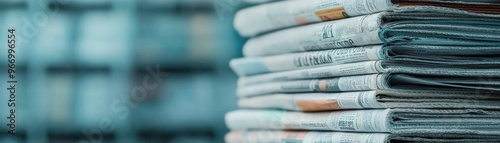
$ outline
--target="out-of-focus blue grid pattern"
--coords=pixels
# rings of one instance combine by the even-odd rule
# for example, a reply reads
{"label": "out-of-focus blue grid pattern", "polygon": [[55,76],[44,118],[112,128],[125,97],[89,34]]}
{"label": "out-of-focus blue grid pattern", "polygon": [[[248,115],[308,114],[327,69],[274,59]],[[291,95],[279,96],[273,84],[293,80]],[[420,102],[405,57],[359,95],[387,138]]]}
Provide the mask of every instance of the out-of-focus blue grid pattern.
{"label": "out-of-focus blue grid pattern", "polygon": [[[237,78],[228,67],[229,59],[240,56],[243,41],[233,29],[232,24],[232,16],[226,16],[222,21],[213,8],[213,3],[209,0],[62,0],[69,3],[60,5],[50,0],[0,0],[0,26],[5,33],[0,35],[0,39],[7,39],[7,28],[16,28],[18,37],[26,37],[16,45],[17,68],[17,99],[16,137],[7,133],[7,109],[8,91],[2,89],[0,99],[0,142],[30,142],[37,143],[60,142],[77,142],[87,139],[81,131],[98,129],[102,119],[110,119],[116,128],[113,132],[103,134],[103,142],[222,142],[227,129],[224,123],[224,114],[236,108],[235,86]],[[122,99],[124,95],[132,90],[134,86],[141,85],[144,77],[148,75],[146,67],[154,68],[158,65],[163,72],[169,73],[158,88],[148,92],[146,99],[138,104],[136,108],[130,108],[130,113],[121,120],[122,113],[112,112],[113,101]],[[7,87],[7,62],[0,62],[1,88]],[[32,18],[39,12],[49,15],[47,23],[33,23]],[[6,58],[7,44],[1,44],[0,58]],[[31,21],[29,28],[26,28],[26,20]]]}

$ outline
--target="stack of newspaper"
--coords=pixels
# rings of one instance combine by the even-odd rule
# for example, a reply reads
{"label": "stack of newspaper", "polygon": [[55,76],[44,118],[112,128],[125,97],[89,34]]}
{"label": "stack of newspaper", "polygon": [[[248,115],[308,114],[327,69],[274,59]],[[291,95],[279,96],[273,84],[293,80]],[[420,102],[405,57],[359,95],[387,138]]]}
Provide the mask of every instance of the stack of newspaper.
{"label": "stack of newspaper", "polygon": [[242,109],[228,113],[226,117],[226,124],[232,131],[226,135],[226,142],[338,142],[355,143],[416,142],[500,142],[500,57],[500,2],[493,0],[286,0],[259,5],[241,10],[237,13],[234,24],[241,36],[252,37],[243,47],[244,58],[234,59],[230,62],[230,66],[240,77],[237,87],[238,104]]}

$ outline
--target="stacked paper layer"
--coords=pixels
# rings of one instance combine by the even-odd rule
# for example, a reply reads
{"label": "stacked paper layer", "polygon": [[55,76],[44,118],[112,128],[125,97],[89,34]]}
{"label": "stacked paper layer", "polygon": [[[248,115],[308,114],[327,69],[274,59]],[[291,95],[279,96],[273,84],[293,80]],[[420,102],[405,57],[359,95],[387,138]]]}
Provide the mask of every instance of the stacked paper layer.
{"label": "stacked paper layer", "polygon": [[241,10],[237,13],[234,24],[236,28],[242,36],[251,37],[243,47],[244,57],[231,60],[230,66],[240,78],[237,87],[238,105],[243,109],[231,112],[226,115],[227,126],[232,130],[226,137],[226,142],[329,142],[362,143],[407,142],[500,142],[500,57],[500,3],[494,1],[450,0],[286,0],[263,4]]}

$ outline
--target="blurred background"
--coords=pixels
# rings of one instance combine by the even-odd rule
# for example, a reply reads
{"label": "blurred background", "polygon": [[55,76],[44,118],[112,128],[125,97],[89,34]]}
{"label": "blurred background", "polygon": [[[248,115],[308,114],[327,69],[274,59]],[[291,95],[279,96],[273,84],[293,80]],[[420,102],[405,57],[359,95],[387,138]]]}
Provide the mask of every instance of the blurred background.
{"label": "blurred background", "polygon": [[[18,43],[16,49],[16,88],[16,136],[6,133],[9,129],[6,117],[9,116],[7,81],[7,44],[0,44],[1,89],[0,104],[0,143],[31,142],[35,143],[62,142],[100,142],[111,143],[136,142],[223,142],[223,136],[228,130],[224,122],[224,114],[237,108],[235,92],[237,76],[228,68],[228,60],[241,56],[241,48],[245,40],[236,33],[232,25],[234,15],[232,11],[249,5],[240,3],[236,6],[215,4],[212,0],[21,0],[0,0],[0,30],[4,31],[0,38],[7,39],[7,28],[15,28]],[[152,75],[147,69],[155,71],[157,66],[161,72],[169,74],[160,81],[158,87],[148,90],[144,99],[139,102],[130,99],[131,92],[137,91],[135,87],[143,85],[143,79]],[[215,6],[221,6],[227,10],[224,14],[216,11]],[[101,123],[110,128],[103,130]],[[154,83],[155,79],[151,78],[150,83]]]}

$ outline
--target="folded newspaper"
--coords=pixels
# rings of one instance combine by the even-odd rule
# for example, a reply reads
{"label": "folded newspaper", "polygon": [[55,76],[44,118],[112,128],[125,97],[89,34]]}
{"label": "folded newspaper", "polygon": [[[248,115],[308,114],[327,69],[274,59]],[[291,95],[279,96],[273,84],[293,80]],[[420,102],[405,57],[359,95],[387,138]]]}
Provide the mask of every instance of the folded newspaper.
{"label": "folded newspaper", "polygon": [[241,35],[247,37],[270,31],[298,25],[346,18],[356,16],[391,10],[395,7],[420,6],[435,6],[453,8],[471,12],[480,13],[496,14],[500,13],[500,4],[495,4],[491,1],[463,0],[450,1],[446,0],[288,0],[261,5],[241,10],[236,14],[234,25]]}
{"label": "folded newspaper", "polygon": [[380,90],[403,91],[411,90],[434,91],[470,91],[493,92],[500,92],[500,77],[487,77],[483,76],[471,77],[443,76],[430,76],[422,75],[400,74],[370,74],[368,75],[350,76],[334,78],[300,80],[264,83],[259,84],[239,86],[237,89],[237,95],[240,97],[247,97],[251,96],[272,94],[279,93],[296,93],[319,92],[336,92],[359,91]]}
{"label": "folded newspaper", "polygon": [[500,92],[488,92],[472,91],[468,92],[462,91],[441,91],[413,90],[401,91],[377,90],[375,91],[349,92],[335,93],[306,93],[284,94],[273,94],[239,99],[238,104],[240,108],[256,108],[279,109],[302,111],[324,111],[335,110],[358,109],[394,108],[470,108],[493,109],[500,109]]}
{"label": "folded newspaper", "polygon": [[[243,9],[236,14],[234,26],[242,36],[255,36],[245,43],[243,50],[244,58],[235,59],[230,62],[231,68],[240,76],[237,85],[238,106],[243,109],[227,113],[225,118],[226,124],[231,130],[225,137],[225,142],[309,142],[313,143],[334,142],[352,143],[447,142],[500,142],[500,41],[500,1],[494,0],[284,0]],[[269,0],[250,0],[266,3]]]}
{"label": "folded newspaper", "polygon": [[362,133],[340,132],[329,132],[307,131],[288,131],[266,130],[255,130],[241,131],[230,131],[225,137],[225,143],[251,143],[255,142],[262,143],[330,143],[397,143],[406,142],[419,143],[430,142],[441,143],[439,142],[448,143],[453,142],[457,143],[496,142],[500,142],[500,137],[492,135],[474,135],[452,134],[445,134],[437,135],[431,134],[407,135],[395,135],[384,133]]}
{"label": "folded newspaper", "polygon": [[365,62],[361,62],[337,65],[306,69],[270,73],[244,77],[240,77],[238,80],[238,87],[250,85],[273,82],[294,80],[328,78],[335,77],[359,75],[382,73],[389,73],[387,74],[396,73],[415,74],[422,75],[451,76],[474,77],[485,77],[483,78],[492,77],[500,77],[500,67],[496,64],[486,64],[479,62],[470,61],[456,62],[440,62],[432,63],[410,62],[386,61],[367,61]]}
{"label": "folded newspaper", "polygon": [[500,134],[500,110],[472,109],[373,109],[371,110],[349,110],[326,112],[308,112],[310,113],[274,110],[239,110],[230,112],[225,116],[227,126],[232,130],[259,129],[301,130],[322,131],[337,131],[360,132],[375,132],[399,134],[411,134],[415,135],[422,134],[468,134],[491,135],[496,135]]}
{"label": "folded newspaper", "polygon": [[226,143],[276,143],[281,143],[279,142],[288,143],[302,143],[300,142],[309,143],[319,142],[350,143],[386,143],[389,139],[389,134],[383,133],[359,133],[337,132],[323,132],[301,131],[281,131],[261,130],[256,131],[232,131],[225,136]]}
{"label": "folded newspaper", "polygon": [[274,72],[302,69],[336,65],[366,61],[386,60],[395,61],[415,61],[433,63],[443,62],[443,64],[470,64],[474,65],[481,64],[500,64],[500,47],[452,46],[411,45],[370,45],[368,46],[356,47],[307,52],[286,54],[262,57],[248,57],[235,59],[231,60],[230,65],[233,70],[240,76],[246,76]]}
{"label": "folded newspaper", "polygon": [[244,2],[253,4],[264,3],[273,1],[277,1],[275,0],[241,0]]}
{"label": "folded newspaper", "polygon": [[460,10],[437,7],[402,7],[394,10],[394,12],[384,12],[334,21],[320,23],[287,29],[271,33],[250,39],[244,46],[243,52],[246,57],[272,55],[288,53],[341,48],[379,44],[400,44],[423,45],[429,44],[436,45],[459,46],[496,46],[500,45],[500,15],[472,13]]}

